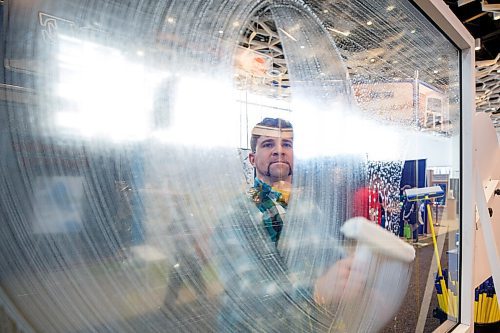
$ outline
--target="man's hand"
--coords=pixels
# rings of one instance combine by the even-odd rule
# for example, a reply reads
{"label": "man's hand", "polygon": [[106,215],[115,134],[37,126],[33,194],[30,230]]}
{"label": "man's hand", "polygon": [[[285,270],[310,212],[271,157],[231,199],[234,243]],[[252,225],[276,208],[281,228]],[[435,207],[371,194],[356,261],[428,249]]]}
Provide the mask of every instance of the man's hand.
{"label": "man's hand", "polygon": [[359,266],[354,266],[354,257],[351,256],[338,261],[326,271],[326,273],[319,277],[316,281],[314,288],[314,299],[316,303],[323,306],[326,305],[333,305],[337,304],[342,300],[348,301],[356,298],[361,295],[366,284],[366,271],[362,270]]}

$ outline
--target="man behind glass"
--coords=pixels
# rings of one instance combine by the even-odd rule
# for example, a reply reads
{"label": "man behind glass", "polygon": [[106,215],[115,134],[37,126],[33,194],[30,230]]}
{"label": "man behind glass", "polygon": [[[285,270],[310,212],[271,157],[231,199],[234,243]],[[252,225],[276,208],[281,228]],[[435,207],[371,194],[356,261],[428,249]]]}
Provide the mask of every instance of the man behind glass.
{"label": "man behind glass", "polygon": [[[332,311],[342,298],[347,296],[344,291],[349,277],[349,286],[360,288],[364,282],[362,278],[351,273],[352,257],[340,259],[321,269],[321,272],[305,283],[299,278],[300,272],[292,271],[278,245],[283,228],[287,221],[285,217],[291,192],[293,168],[293,127],[288,121],[277,118],[266,118],[252,129],[250,161],[255,170],[254,186],[248,191],[249,198],[237,198],[237,203],[231,208],[219,227],[215,230],[213,239],[214,249],[215,267],[223,288],[218,323],[218,331],[229,332],[271,331],[282,332],[291,331],[295,332],[328,331],[334,315]],[[313,208],[304,210],[309,219],[313,219],[322,213]],[[252,206],[258,208],[260,216],[254,215]],[[312,258],[304,257],[297,260],[307,262]],[[304,207],[314,207],[305,202]]]}

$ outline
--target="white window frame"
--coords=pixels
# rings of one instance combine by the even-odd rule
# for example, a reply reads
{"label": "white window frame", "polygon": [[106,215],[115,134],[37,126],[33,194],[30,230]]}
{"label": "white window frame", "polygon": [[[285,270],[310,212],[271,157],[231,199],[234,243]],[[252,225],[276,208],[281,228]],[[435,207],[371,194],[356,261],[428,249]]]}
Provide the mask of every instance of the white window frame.
{"label": "white window frame", "polygon": [[[473,117],[475,111],[475,104],[474,100],[475,92],[475,69],[474,65],[475,61],[474,39],[447,5],[441,0],[414,0],[414,4],[422,10],[430,19],[461,51],[460,77],[461,93],[461,214],[460,235],[461,239],[460,246],[460,314],[457,325],[451,332],[473,332],[474,322],[473,312],[474,306],[474,287],[473,283],[474,261],[474,245],[475,231],[474,216],[475,208],[473,198]],[[447,332],[453,327],[452,322],[447,321],[434,332]]]}

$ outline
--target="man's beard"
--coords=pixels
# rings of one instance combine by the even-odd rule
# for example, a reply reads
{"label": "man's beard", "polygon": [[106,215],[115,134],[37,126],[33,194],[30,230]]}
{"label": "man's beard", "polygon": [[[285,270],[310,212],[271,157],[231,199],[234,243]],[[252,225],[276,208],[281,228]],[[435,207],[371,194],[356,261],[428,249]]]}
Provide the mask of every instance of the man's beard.
{"label": "man's beard", "polygon": [[[280,162],[274,162],[269,164],[268,167],[266,175],[267,177],[271,177],[271,174],[270,169],[273,164],[278,163],[283,163],[288,165],[289,169],[288,175],[286,175],[286,177],[290,176],[294,173],[293,172],[291,165],[287,161],[284,161]],[[281,177],[285,177],[283,174]]]}

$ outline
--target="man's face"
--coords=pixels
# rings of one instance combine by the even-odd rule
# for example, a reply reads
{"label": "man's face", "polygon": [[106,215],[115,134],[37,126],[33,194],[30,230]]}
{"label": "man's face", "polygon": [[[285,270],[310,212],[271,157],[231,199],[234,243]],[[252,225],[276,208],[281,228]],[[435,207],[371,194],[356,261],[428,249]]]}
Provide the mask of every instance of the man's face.
{"label": "man's face", "polygon": [[249,160],[256,170],[256,174],[258,178],[267,183],[272,185],[275,181],[282,181],[291,182],[291,178],[293,166],[293,139],[262,136],[258,138],[256,145],[256,151],[249,154]]}

